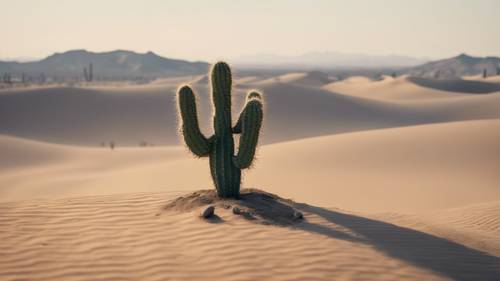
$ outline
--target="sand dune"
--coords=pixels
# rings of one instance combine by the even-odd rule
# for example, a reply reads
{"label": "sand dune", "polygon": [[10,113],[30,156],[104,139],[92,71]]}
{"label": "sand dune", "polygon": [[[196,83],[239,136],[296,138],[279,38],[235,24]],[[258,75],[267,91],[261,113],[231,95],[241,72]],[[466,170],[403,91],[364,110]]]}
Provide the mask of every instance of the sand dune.
{"label": "sand dune", "polygon": [[[175,93],[178,83],[166,84],[126,87],[115,87],[73,88],[61,87],[2,91],[0,95],[0,133],[15,136],[57,143],[76,145],[98,146],[103,142],[114,141],[118,145],[136,146],[142,141],[158,145],[179,145],[177,134],[177,115],[175,101]],[[375,100],[366,96],[352,95],[352,91],[343,86],[349,82],[338,82],[325,87],[335,91],[339,84],[338,92],[290,83],[246,84],[250,87],[259,89],[265,93],[267,106],[263,143],[273,143],[316,136],[383,128],[444,122],[496,118],[500,117],[497,104],[500,104],[500,93],[485,95],[470,95],[448,94],[444,97],[454,96],[451,98],[415,99],[410,102],[402,103],[391,100]],[[417,87],[405,80],[373,82],[366,86],[364,92],[374,85],[378,92],[407,97],[422,95],[441,96],[443,92],[421,92],[422,87]],[[211,132],[211,107],[207,84],[193,84],[198,93],[200,122],[208,136]],[[238,114],[247,90],[242,88],[236,88],[233,115]]]}
{"label": "sand dune", "polygon": [[323,206],[335,206],[352,210],[374,211],[381,210],[396,210],[409,211],[444,208],[500,199],[499,183],[500,151],[498,145],[500,138],[500,124],[499,120],[450,123],[371,131],[315,138],[267,146],[263,146],[257,168],[247,174],[247,186],[260,185],[274,192]]}
{"label": "sand dune", "polygon": [[412,102],[420,100],[435,99],[446,99],[470,96],[469,94],[465,93],[453,92],[445,91],[436,87],[426,87],[413,82],[414,78],[410,78],[406,76],[402,76],[395,78],[386,76],[381,80],[371,80],[364,77],[352,77],[342,81],[330,83],[322,88],[332,91],[359,97],[397,102]]}
{"label": "sand dune", "polygon": [[2,153],[2,157],[0,157],[0,167],[4,172],[10,169],[14,169],[19,167],[23,168],[31,166],[44,165],[48,163],[65,161],[71,158],[71,154],[77,149],[73,147],[65,147],[58,145],[46,143],[42,143],[25,139],[23,139],[0,135],[0,146]]}
{"label": "sand dune", "polygon": [[350,77],[344,80],[333,82],[323,86],[322,88],[332,92],[335,92],[357,97],[371,99],[396,101],[400,102],[409,101],[411,102],[417,99],[437,98],[441,97],[446,98],[457,96],[443,92],[430,90],[408,82],[407,77],[403,76],[395,78],[384,76],[382,80],[374,80],[363,77],[355,76],[357,77]]}
{"label": "sand dune", "polygon": [[[250,84],[245,85],[265,92],[268,108],[264,130],[263,143],[271,143],[330,134],[410,125],[500,117],[496,104],[500,104],[500,94],[473,96],[425,89],[409,82],[406,78],[387,78],[382,81],[360,81],[357,77],[327,85],[324,89],[299,85],[292,81],[288,83],[279,82]],[[4,90],[0,95],[0,133],[51,142],[76,145],[98,146],[103,142],[113,141],[119,145],[136,146],[142,141],[158,145],[179,145],[177,134],[177,115],[175,103],[175,91],[181,80],[177,78],[172,81],[164,81],[156,84],[121,87],[97,86],[90,88],[55,87],[51,88]],[[200,121],[207,135],[211,133],[211,107],[207,83],[194,83],[199,98]],[[247,90],[236,87],[234,115],[238,114]],[[412,100],[403,104],[394,101]],[[373,96],[382,98],[374,100]],[[192,77],[185,80],[192,81]]]}
{"label": "sand dune", "polygon": [[302,72],[290,73],[259,81],[251,81],[257,85],[262,85],[278,83],[288,83],[302,86],[315,87],[320,87],[333,81],[327,74],[319,71],[311,71],[307,72]]}
{"label": "sand dune", "polygon": [[0,204],[0,247],[3,253],[0,257],[0,279],[5,280],[194,280],[440,280],[494,280],[500,275],[499,258],[448,240],[446,236],[440,237],[334,209],[329,210],[305,205],[297,205],[303,212],[306,220],[291,227],[257,224],[234,215],[228,210],[216,210],[221,217],[221,223],[207,223],[196,216],[200,210],[186,213],[161,210],[178,193],[142,193],[138,194],[75,198],[71,199]]}
{"label": "sand dune", "polygon": [[454,80],[448,80],[432,79],[416,77],[409,77],[408,79],[412,82],[420,86],[444,91],[465,93],[482,94],[496,92],[500,91],[500,83],[493,83],[481,81],[462,80],[458,79]]}
{"label": "sand dune", "polygon": [[[500,153],[497,143],[500,139],[500,120],[483,120],[407,127],[328,136],[263,146],[259,151],[256,168],[246,173],[244,183],[248,187],[257,187],[292,198],[296,198],[321,206],[335,206],[358,211],[411,211],[446,208],[500,199],[499,181]],[[183,147],[164,148],[119,148],[112,152],[109,148],[89,149],[75,149],[68,153],[65,147],[61,152],[66,158],[60,158],[58,151],[48,161],[35,165],[18,166],[0,175],[2,200],[23,200],[41,197],[50,198],[99,194],[151,191],[188,190],[211,187],[207,160],[193,159]],[[34,146],[32,142],[20,142],[18,155],[11,155],[22,160],[24,151],[31,156],[36,149],[41,154],[52,150],[53,146],[41,144]],[[12,139],[1,145],[8,148]],[[387,200],[387,194],[391,194],[391,200]]]}
{"label": "sand dune", "polygon": [[143,140],[154,143],[166,140],[175,141],[176,135],[171,133],[177,128],[176,113],[172,110],[165,110],[172,102],[174,89],[170,89],[170,96],[165,88],[158,87],[126,88],[99,89],[58,87],[41,89],[10,92],[5,92],[0,95],[1,131],[8,134],[53,142],[97,146],[102,142],[114,141],[118,143],[137,144]]}

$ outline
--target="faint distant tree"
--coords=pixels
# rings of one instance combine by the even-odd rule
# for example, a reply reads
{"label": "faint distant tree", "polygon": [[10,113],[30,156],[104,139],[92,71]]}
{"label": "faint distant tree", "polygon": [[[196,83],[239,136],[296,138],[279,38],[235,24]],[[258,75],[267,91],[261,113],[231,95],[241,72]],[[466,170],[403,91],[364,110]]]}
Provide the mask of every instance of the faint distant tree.
{"label": "faint distant tree", "polygon": [[42,72],[39,77],[39,82],[40,84],[44,84],[46,81],[47,80],[45,75],[44,72]]}
{"label": "faint distant tree", "polygon": [[394,78],[398,77],[397,76],[397,74],[398,73],[394,72],[390,75]]}
{"label": "faint distant tree", "polygon": [[85,66],[84,69],[84,77],[86,82],[92,82],[93,80],[93,65],[91,61],[89,64],[88,70]]}
{"label": "faint distant tree", "polygon": [[93,66],[92,61],[89,65],[89,78],[90,82],[93,81],[94,77],[93,72]]}
{"label": "faint distant tree", "polygon": [[6,84],[11,85],[12,83],[12,75],[9,73],[5,73],[3,76],[3,82]]}
{"label": "faint distant tree", "polygon": [[483,79],[487,78],[487,69],[483,69]]}
{"label": "faint distant tree", "polygon": [[500,75],[500,68],[498,65],[496,68],[496,75]]}
{"label": "faint distant tree", "polygon": [[114,150],[115,146],[115,142],[113,141],[111,141],[110,144],[110,149],[113,150]]}
{"label": "faint distant tree", "polygon": [[434,74],[434,78],[437,79],[441,78],[440,77],[440,70],[437,70]]}

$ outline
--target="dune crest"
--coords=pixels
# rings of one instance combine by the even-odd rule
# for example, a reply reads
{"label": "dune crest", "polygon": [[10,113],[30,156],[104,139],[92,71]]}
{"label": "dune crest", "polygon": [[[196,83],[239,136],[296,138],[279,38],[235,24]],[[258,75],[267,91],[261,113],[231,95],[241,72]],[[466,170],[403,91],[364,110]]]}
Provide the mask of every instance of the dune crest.
{"label": "dune crest", "polygon": [[[395,210],[407,212],[447,208],[500,199],[500,192],[497,187],[500,180],[497,170],[500,165],[500,152],[497,145],[500,139],[500,120],[480,120],[474,121],[435,124],[334,135],[266,145],[257,151],[256,168],[244,174],[245,187],[260,186],[268,191],[292,198],[298,198],[319,206],[337,206],[357,211],[388,211]],[[187,149],[180,146],[136,148],[83,148],[53,145],[8,138],[0,142],[3,147],[18,147],[12,157],[29,159],[35,155],[48,155],[49,158],[39,157],[38,164],[20,163],[16,166],[9,166],[10,161],[4,157],[4,172],[0,174],[3,201],[24,200],[36,198],[56,198],[77,196],[134,192],[171,190],[174,185],[177,190],[186,191],[202,188],[210,188],[211,180],[207,162],[189,156]],[[386,201],[387,193],[396,199]]]}
{"label": "dune crest", "polygon": [[[500,93],[484,94],[459,94],[420,87],[401,77],[395,79],[389,78],[379,81],[356,82],[358,77],[325,85],[305,86],[293,81],[264,83],[252,82],[242,86],[235,82],[233,106],[234,120],[244,104],[245,96],[250,88],[262,91],[266,102],[266,119],[263,129],[262,143],[274,143],[317,136],[413,125],[482,119],[499,118]],[[175,93],[178,87],[188,81],[193,81],[193,76],[160,81],[156,84],[125,87],[114,86],[33,88],[6,90],[0,91],[0,133],[25,138],[71,145],[98,146],[103,142],[114,142],[120,146],[138,146],[142,142],[158,145],[179,145],[177,112],[175,101]],[[207,135],[212,132],[211,120],[212,112],[208,84],[194,82],[193,87],[198,97],[200,125]]]}

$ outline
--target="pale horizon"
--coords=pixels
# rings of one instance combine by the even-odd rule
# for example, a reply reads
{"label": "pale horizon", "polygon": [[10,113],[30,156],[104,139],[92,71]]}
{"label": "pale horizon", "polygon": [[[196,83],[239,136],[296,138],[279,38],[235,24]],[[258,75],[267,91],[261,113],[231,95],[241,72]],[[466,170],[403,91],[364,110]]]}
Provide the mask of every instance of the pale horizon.
{"label": "pale horizon", "polygon": [[16,2],[0,0],[1,7],[8,7],[8,12],[0,17],[0,25],[10,27],[3,32],[6,39],[0,47],[0,59],[40,59],[57,52],[79,49],[97,52],[125,49],[143,53],[150,50],[162,56],[192,60],[213,61],[219,59],[229,59],[266,54],[290,56],[319,52],[332,52],[381,56],[392,55],[434,59],[449,57],[464,53],[474,56],[500,56],[500,38],[496,29],[500,24],[500,2],[491,0],[471,1],[421,1],[417,2],[401,1],[387,1],[383,4],[367,1],[313,1],[309,2],[289,1],[273,1],[245,3],[232,1],[217,1],[213,3],[198,1],[148,1],[148,5],[135,1],[107,1],[103,3],[93,0],[82,3],[54,1],[30,1]]}

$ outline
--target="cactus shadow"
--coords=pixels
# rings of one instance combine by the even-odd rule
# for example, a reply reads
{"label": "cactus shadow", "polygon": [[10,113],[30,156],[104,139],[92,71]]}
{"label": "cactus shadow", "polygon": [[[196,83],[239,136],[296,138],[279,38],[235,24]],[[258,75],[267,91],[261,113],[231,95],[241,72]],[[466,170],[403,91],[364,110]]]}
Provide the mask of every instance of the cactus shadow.
{"label": "cactus shadow", "polygon": [[414,265],[421,268],[432,271],[455,280],[467,281],[484,280],[500,280],[500,258],[468,247],[452,241],[426,233],[411,229],[402,227],[385,222],[367,218],[303,204],[296,204],[295,207],[302,211],[319,216],[331,223],[349,230],[350,234],[339,234],[337,230],[327,227],[304,222],[297,227],[301,229],[333,238],[347,240],[352,242],[370,245],[386,255]]}
{"label": "cactus shadow", "polygon": [[216,214],[213,214],[211,217],[207,218],[203,218],[204,221],[208,223],[214,224],[218,224],[226,222],[225,221],[225,220]]}
{"label": "cactus shadow", "polygon": [[291,225],[300,220],[297,216],[298,211],[292,207],[292,204],[287,204],[286,200],[279,197],[273,194],[267,193],[260,190],[252,189],[248,189],[241,193],[240,198],[236,200],[237,206],[243,209],[242,211],[244,216],[247,220],[259,222],[266,224],[285,226]]}

